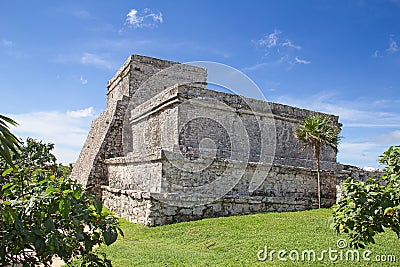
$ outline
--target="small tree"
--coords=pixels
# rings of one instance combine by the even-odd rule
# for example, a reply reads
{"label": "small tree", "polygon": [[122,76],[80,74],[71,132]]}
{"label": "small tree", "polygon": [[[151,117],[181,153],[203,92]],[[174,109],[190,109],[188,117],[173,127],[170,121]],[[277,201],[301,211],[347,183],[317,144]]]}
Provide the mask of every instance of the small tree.
{"label": "small tree", "polygon": [[334,125],[329,117],[325,115],[313,115],[315,116],[308,117],[300,123],[300,127],[295,130],[295,137],[300,141],[304,143],[302,150],[309,148],[313,148],[313,153],[315,164],[317,171],[317,180],[318,202],[318,207],[321,208],[321,193],[320,170],[320,156],[321,148],[325,145],[329,146],[336,150],[340,139],[339,135],[340,131],[340,128]]}
{"label": "small tree", "polygon": [[350,177],[342,183],[343,197],[334,209],[332,227],[338,233],[346,233],[349,237],[351,247],[359,248],[363,248],[370,243],[375,243],[374,236],[378,233],[384,232],[385,228],[394,231],[400,239],[400,146],[395,147],[390,147],[380,158],[380,163],[385,164],[384,174],[380,177],[371,177],[365,182],[354,180]]}
{"label": "small tree", "polygon": [[[16,138],[9,131],[4,134],[2,130],[0,141],[1,148],[7,152],[0,155],[0,266],[37,266],[41,264],[45,266],[50,266],[54,255],[58,256],[68,263],[78,256],[82,257],[82,266],[111,266],[111,262],[104,256],[102,257],[92,252],[93,247],[102,243],[109,245],[116,241],[118,233],[123,234],[119,226],[117,218],[102,210],[102,203],[86,192],[84,188],[74,180],[61,176],[59,172],[67,173],[68,170],[57,165],[55,156],[50,152],[55,145],[43,143],[29,138],[25,144],[19,145]],[[15,139],[5,141],[7,136]]]}

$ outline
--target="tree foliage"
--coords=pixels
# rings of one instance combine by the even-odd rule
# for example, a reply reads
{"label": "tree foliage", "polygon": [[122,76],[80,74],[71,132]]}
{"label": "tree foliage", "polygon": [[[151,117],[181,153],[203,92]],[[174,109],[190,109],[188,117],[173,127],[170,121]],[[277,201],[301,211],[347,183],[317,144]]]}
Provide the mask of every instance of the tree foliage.
{"label": "tree foliage", "polygon": [[318,207],[321,208],[321,198],[320,165],[320,153],[323,145],[327,145],[331,147],[336,150],[340,140],[339,133],[340,135],[340,128],[334,125],[329,117],[321,114],[322,115],[316,115],[305,118],[305,120],[300,123],[300,127],[295,130],[295,137],[300,141],[304,143],[303,150],[310,148],[313,150],[313,154],[316,167],[317,171],[318,197]]}
{"label": "tree foliage", "polygon": [[[56,156],[51,152],[54,148],[54,144],[50,143],[45,143],[41,141],[28,137],[25,142],[19,141],[18,154],[11,153],[11,157],[13,164],[27,168],[33,171],[38,168],[48,171],[58,176],[66,177],[69,175],[71,168],[70,166],[66,166],[57,163]],[[7,169],[7,165],[5,161],[0,161],[0,170],[1,172]]]}
{"label": "tree foliage", "polygon": [[87,193],[83,187],[74,180],[61,175],[69,170],[57,165],[55,156],[50,152],[55,146],[29,138],[20,148],[17,154],[10,153],[10,157],[13,161],[13,167],[7,168],[8,164],[5,159],[0,161],[0,266],[19,264],[26,266],[35,266],[40,263],[49,267],[54,256],[58,256],[67,263],[77,257],[82,256],[82,266],[111,266],[111,262],[104,256],[102,257],[92,252],[94,247],[103,243],[109,245],[116,241],[118,234],[123,234],[116,218],[103,210],[102,203]]}
{"label": "tree foliage", "polygon": [[9,124],[16,127],[17,123],[15,121],[7,117],[0,114],[0,156],[4,161],[4,162],[10,166],[14,166],[12,159],[12,155],[18,155],[18,150],[20,146],[20,142],[15,135],[10,132],[8,123]]}
{"label": "tree foliage", "polygon": [[334,209],[333,222],[332,226],[337,233],[346,233],[349,237],[351,246],[357,248],[363,248],[370,243],[375,243],[374,236],[385,231],[387,229],[393,230],[400,239],[400,146],[391,146],[380,158],[380,163],[385,164],[384,174],[379,177],[371,177],[365,182],[354,180],[349,178],[342,183],[343,197]]}

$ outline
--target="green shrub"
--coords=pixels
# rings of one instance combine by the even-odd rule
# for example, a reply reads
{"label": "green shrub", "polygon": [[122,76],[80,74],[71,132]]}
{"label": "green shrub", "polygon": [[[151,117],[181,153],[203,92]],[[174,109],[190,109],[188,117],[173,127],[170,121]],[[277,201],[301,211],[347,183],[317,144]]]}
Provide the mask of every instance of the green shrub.
{"label": "green shrub", "polygon": [[117,239],[118,233],[122,234],[117,218],[103,211],[102,203],[87,193],[83,187],[74,180],[65,177],[61,177],[60,168],[56,163],[56,158],[51,152],[54,146],[28,138],[26,143],[20,148],[19,155],[13,154],[14,163],[13,167],[6,169],[7,162],[0,160],[0,203],[0,266],[19,264],[26,266],[34,266],[40,263],[46,266],[50,266],[54,256],[58,256],[68,263],[74,258],[81,256],[82,260],[81,266],[111,266],[111,262],[106,257],[102,257],[92,252],[94,247],[103,243],[110,245]]}
{"label": "green shrub", "polygon": [[400,146],[395,147],[390,147],[380,158],[380,162],[387,165],[384,171],[384,175],[380,177],[374,177],[370,178],[365,182],[354,180],[350,178],[343,182],[342,187],[344,196],[338,203],[334,210],[333,218],[334,222],[332,226],[336,232],[348,234],[351,246],[364,248],[368,243],[375,243],[374,237],[377,233],[381,233],[388,229],[393,230],[400,239]]}

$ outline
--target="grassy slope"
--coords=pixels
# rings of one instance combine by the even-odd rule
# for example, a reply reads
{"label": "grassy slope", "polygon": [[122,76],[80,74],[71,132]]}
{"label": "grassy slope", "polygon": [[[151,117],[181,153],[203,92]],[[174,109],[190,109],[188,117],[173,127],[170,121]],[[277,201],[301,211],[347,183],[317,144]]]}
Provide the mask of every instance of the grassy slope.
{"label": "grassy slope", "polygon": [[297,250],[301,253],[304,249],[314,250],[318,253],[325,249],[337,249],[336,241],[340,238],[345,238],[345,236],[338,236],[330,229],[328,220],[331,214],[330,209],[323,209],[298,212],[268,213],[210,219],[151,228],[132,224],[124,220],[120,221],[125,233],[125,238],[119,240],[109,247],[102,246],[99,250],[105,252],[112,261],[114,266],[294,266],[319,266],[323,265],[348,266],[400,266],[400,243],[394,234],[390,232],[381,235],[376,239],[377,243],[367,248],[373,252],[369,258],[374,259],[377,254],[391,254],[396,256],[397,263],[357,262],[350,262],[340,261],[333,264],[326,255],[324,262],[294,262],[290,261],[286,263],[278,260],[276,254],[273,261],[259,262],[256,253],[267,245],[269,250]]}

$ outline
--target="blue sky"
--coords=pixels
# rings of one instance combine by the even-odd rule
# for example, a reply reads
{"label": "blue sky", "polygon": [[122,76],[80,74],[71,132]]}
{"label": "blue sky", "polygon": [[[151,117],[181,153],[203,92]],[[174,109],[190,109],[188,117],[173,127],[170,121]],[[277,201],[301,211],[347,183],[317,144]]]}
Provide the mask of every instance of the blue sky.
{"label": "blue sky", "polygon": [[377,157],[390,145],[400,144],[400,0],[354,1],[121,1],[44,1],[1,1],[0,8],[0,88],[2,97],[0,113],[9,115],[21,124],[13,132],[22,137],[30,136],[56,144],[55,153],[60,161],[66,163],[75,161],[90,128],[90,124],[105,107],[106,84],[130,54],[141,54],[180,62],[199,61],[214,61],[234,67],[250,77],[262,91],[267,100],[340,115],[343,124],[342,139],[338,160],[347,164],[378,167]]}

